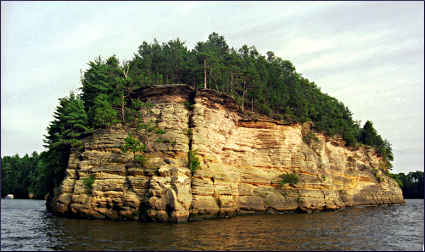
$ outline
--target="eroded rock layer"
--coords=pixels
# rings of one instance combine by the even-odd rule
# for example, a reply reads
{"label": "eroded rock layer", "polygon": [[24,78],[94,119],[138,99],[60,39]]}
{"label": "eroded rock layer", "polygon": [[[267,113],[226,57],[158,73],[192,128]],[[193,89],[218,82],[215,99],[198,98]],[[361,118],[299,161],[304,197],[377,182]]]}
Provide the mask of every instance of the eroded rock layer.
{"label": "eroded rock layer", "polygon": [[[314,133],[319,140],[306,144],[303,137],[310,129],[308,125],[286,125],[280,122],[267,119],[247,119],[230,97],[218,94],[211,90],[195,90],[185,85],[168,85],[141,90],[137,96],[154,104],[151,115],[143,112],[145,121],[154,120],[166,133],[159,139],[153,134],[149,140],[146,164],[142,167],[133,158],[133,154],[123,154],[120,148],[129,132],[140,137],[147,135],[143,130],[117,125],[110,129],[100,130],[84,140],[84,150],[71,152],[65,179],[48,199],[47,208],[57,213],[69,216],[150,221],[182,222],[194,219],[262,212],[272,213],[298,210],[307,211],[343,208],[347,206],[404,203],[401,190],[395,181],[384,174],[380,168],[382,161],[372,148],[361,147],[355,150],[346,148],[341,140],[328,138],[321,134]],[[201,163],[200,168],[192,174],[188,167],[188,150],[196,151]],[[281,175],[295,173],[299,179],[298,183],[281,185]],[[90,188],[86,184],[89,177],[95,178]]]}

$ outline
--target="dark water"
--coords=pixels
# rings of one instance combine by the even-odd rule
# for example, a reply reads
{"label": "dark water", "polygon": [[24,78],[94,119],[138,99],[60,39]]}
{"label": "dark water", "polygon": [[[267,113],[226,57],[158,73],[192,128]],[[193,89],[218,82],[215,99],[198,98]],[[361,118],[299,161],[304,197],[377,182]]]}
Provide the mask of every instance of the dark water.
{"label": "dark water", "polygon": [[44,200],[1,200],[1,250],[397,250],[422,250],[424,241],[424,200],[409,199],[405,205],[400,205],[358,208],[350,208],[337,212],[325,212],[310,214],[265,215],[235,217],[231,219],[219,219],[180,224],[168,224],[69,219],[54,216],[45,211]]}

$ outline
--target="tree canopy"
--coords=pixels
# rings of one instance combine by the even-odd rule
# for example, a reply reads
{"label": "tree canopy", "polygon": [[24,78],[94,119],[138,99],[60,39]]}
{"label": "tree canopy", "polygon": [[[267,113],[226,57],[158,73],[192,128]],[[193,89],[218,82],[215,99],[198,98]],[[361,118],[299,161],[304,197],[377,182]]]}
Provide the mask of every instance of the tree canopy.
{"label": "tree canopy", "polygon": [[414,172],[409,172],[408,174],[402,173],[394,174],[390,174],[390,176],[396,180],[399,184],[403,192],[403,197],[406,198],[424,198],[424,175],[423,171],[416,171]]}
{"label": "tree canopy", "polygon": [[21,157],[17,154],[13,156],[4,156],[1,161],[1,173],[2,179],[1,188],[3,197],[7,194],[14,194],[15,198],[27,198],[30,192],[33,194],[35,198],[42,198],[48,192],[47,183],[46,184],[47,178],[45,172],[44,165],[40,160],[40,156],[37,152],[33,152],[30,156],[27,154]]}

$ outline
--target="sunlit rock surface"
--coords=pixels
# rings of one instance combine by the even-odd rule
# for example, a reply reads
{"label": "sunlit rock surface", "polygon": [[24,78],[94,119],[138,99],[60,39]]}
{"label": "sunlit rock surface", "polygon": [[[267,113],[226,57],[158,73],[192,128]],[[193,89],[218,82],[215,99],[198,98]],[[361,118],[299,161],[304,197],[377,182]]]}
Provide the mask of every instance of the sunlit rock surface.
{"label": "sunlit rock surface", "polygon": [[[68,216],[93,218],[126,219],[165,222],[183,222],[191,220],[261,212],[274,213],[298,210],[308,212],[319,210],[335,210],[346,206],[403,203],[402,191],[394,180],[385,175],[379,168],[382,161],[373,148],[361,147],[355,150],[345,147],[342,139],[330,138],[315,132],[319,140],[307,145],[302,138],[311,129],[308,124],[287,124],[256,115],[252,116],[241,113],[239,108],[231,98],[211,90],[194,90],[186,85],[166,85],[137,91],[135,96],[154,104],[153,114],[144,116],[146,121],[155,120],[166,133],[156,142],[157,136],[151,135],[148,146],[147,163],[143,168],[133,160],[132,154],[121,153],[120,147],[129,132],[141,137],[144,133],[133,127],[117,125],[109,129],[99,130],[84,140],[84,150],[71,152],[65,179],[47,200],[47,206],[51,211]],[[192,175],[188,167],[188,153],[190,149],[197,151],[202,167]],[[281,174],[294,173],[299,177],[299,183],[281,185]],[[92,188],[87,188],[82,181],[90,175],[95,178]]]}

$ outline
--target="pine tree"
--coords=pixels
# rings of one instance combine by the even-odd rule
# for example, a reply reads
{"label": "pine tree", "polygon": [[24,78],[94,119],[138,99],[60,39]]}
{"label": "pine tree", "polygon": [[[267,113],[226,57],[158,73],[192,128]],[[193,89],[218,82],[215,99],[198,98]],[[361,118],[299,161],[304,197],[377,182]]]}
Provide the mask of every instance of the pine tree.
{"label": "pine tree", "polygon": [[105,128],[109,127],[114,123],[118,122],[117,117],[117,112],[112,106],[109,100],[109,97],[105,94],[99,94],[95,99],[93,107],[91,108],[90,109],[89,113],[93,119],[93,127],[98,128]]}
{"label": "pine tree", "polygon": [[84,108],[82,99],[73,93],[71,93],[69,97],[61,98],[54,114],[54,119],[47,128],[47,135],[45,135],[44,145],[48,150],[41,155],[41,158],[46,165],[46,172],[45,176],[52,179],[47,186],[50,190],[61,181],[64,175],[64,171],[66,167],[70,153],[72,148],[81,148],[82,143],[80,139],[93,131],[89,126],[88,118]]}

